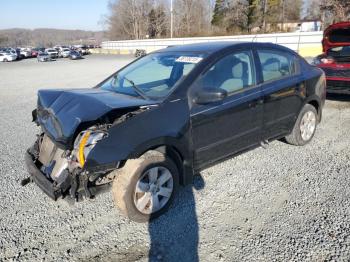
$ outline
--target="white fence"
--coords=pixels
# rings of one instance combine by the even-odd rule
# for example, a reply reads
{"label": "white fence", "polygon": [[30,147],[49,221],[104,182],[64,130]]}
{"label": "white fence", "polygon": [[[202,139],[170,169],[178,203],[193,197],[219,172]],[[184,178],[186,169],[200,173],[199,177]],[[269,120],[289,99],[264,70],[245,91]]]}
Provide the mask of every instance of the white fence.
{"label": "white fence", "polygon": [[164,48],[168,46],[188,44],[193,43],[217,41],[235,41],[258,42],[270,42],[282,45],[299,52],[303,53],[303,49],[307,53],[313,52],[318,53],[321,51],[321,42],[323,34],[322,30],[317,32],[286,33],[270,34],[244,35],[234,36],[206,37],[161,39],[132,40],[124,41],[107,41],[102,43],[102,48],[109,50],[128,50],[133,53],[137,49],[144,49],[148,52]]}

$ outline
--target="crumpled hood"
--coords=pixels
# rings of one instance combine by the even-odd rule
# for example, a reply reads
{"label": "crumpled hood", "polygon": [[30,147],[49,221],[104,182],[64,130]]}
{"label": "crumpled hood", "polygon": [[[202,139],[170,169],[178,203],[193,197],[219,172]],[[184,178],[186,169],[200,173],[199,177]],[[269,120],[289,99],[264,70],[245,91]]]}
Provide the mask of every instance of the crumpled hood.
{"label": "crumpled hood", "polygon": [[82,123],[95,121],[109,112],[118,109],[133,108],[145,105],[155,104],[155,101],[145,100],[111,92],[96,88],[92,89],[53,90],[38,90],[38,97],[37,120],[44,130],[51,137],[61,144],[66,144],[71,142],[76,130],[79,126]]}

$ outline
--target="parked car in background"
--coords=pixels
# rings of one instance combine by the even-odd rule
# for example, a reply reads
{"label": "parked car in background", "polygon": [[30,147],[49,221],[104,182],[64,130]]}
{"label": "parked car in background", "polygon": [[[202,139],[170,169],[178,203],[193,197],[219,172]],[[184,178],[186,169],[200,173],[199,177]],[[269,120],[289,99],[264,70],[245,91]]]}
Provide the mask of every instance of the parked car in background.
{"label": "parked car in background", "polygon": [[51,55],[45,52],[39,52],[37,56],[38,63],[39,62],[44,62],[51,61],[52,59]]}
{"label": "parked car in background", "polygon": [[4,48],[3,47],[2,52],[9,53],[12,55],[13,55],[17,58],[14,60],[18,60],[21,59],[20,56],[20,55],[16,50],[16,49],[9,47],[11,48]]}
{"label": "parked car in background", "polygon": [[29,50],[25,48],[21,48],[23,49],[20,49],[20,52],[21,58],[28,58],[32,57],[32,52]]}
{"label": "parked car in background", "polygon": [[16,56],[16,60],[22,59],[21,58],[21,56],[19,50],[18,51],[14,48],[9,47],[5,48],[1,48],[3,49],[0,51],[7,53],[9,53]]}
{"label": "parked car in background", "polygon": [[81,59],[82,57],[81,53],[77,51],[73,50],[71,50],[68,57],[72,60],[74,60]]}
{"label": "parked car in background", "polygon": [[7,52],[0,52],[0,62],[6,62],[15,61],[17,59],[17,55]]}
{"label": "parked car in background", "polygon": [[22,186],[32,181],[54,200],[70,196],[74,199],[91,198],[111,183],[116,206],[131,219],[140,222],[145,222],[160,215],[168,209],[179,186],[192,183],[194,175],[204,169],[229,158],[281,138],[294,145],[303,146],[312,140],[321,117],[326,95],[325,74],[318,68],[309,64],[294,51],[278,45],[266,43],[212,42],[172,47],[157,51],[136,60],[103,81],[92,89],[48,89],[39,91],[37,107],[31,114],[35,123],[41,127],[35,143],[26,153],[25,160],[30,176],[22,181]]}
{"label": "parked car in background", "polygon": [[142,49],[136,49],[135,53],[135,57],[141,57],[146,55],[147,54],[146,50]]}
{"label": "parked car in background", "polygon": [[33,48],[31,51],[31,56],[33,57],[37,57],[39,52],[37,49]]}
{"label": "parked car in background", "polygon": [[77,51],[80,52],[81,55],[85,55],[90,54],[90,52],[87,46],[85,45],[74,45],[72,48],[72,49]]}
{"label": "parked car in background", "polygon": [[25,55],[21,54],[21,50],[18,48],[15,49],[17,56],[17,60],[23,59],[25,57],[23,56]]}
{"label": "parked car in background", "polygon": [[45,53],[49,54],[51,58],[58,58],[58,51],[56,49],[52,48],[49,48],[45,50]]}
{"label": "parked car in background", "polygon": [[350,22],[340,22],[330,26],[324,31],[324,35],[322,43],[323,47],[323,53],[315,58],[314,63],[325,72],[327,81],[327,92],[330,93],[346,94],[350,94]]}
{"label": "parked car in background", "polygon": [[59,53],[59,57],[65,58],[69,57],[69,55],[71,51],[69,48],[64,48],[60,50]]}

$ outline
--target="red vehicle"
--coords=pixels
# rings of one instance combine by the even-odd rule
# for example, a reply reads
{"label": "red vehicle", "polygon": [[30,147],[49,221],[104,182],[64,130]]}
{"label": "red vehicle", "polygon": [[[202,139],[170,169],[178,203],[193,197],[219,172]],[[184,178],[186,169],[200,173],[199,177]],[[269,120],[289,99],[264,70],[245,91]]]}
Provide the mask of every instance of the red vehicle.
{"label": "red vehicle", "polygon": [[32,49],[31,54],[32,57],[37,57],[39,52],[38,50],[34,49]]}
{"label": "red vehicle", "polygon": [[323,54],[322,54],[315,58],[314,63],[325,72],[327,81],[327,92],[331,93],[350,94],[350,22],[339,22],[341,23],[336,23],[328,27],[324,32],[324,36],[322,41],[323,49]]}

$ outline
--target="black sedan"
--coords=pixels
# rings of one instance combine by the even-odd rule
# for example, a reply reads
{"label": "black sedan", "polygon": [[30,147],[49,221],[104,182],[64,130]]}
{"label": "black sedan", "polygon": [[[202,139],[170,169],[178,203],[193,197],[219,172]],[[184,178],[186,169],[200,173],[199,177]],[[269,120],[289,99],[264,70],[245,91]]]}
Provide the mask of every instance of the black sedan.
{"label": "black sedan", "polygon": [[73,50],[69,53],[68,57],[72,60],[82,59],[82,56],[80,52]]}
{"label": "black sedan", "polygon": [[326,93],[325,75],[321,70],[309,64],[295,52],[277,45],[265,43],[248,43],[214,42],[171,47],[149,54],[124,67],[92,89],[79,89],[39,90],[37,108],[32,112],[34,122],[41,127],[42,132],[34,144],[26,153],[26,163],[31,176],[23,180],[23,184],[33,181],[53,199],[68,196],[79,199],[83,196],[91,198],[108,184],[113,183],[113,194],[116,205],[132,220],[143,222],[158,216],[168,208],[179,186],[191,183],[195,173],[226,159],[281,138],[294,145],[302,146],[310,142],[321,119]]}

